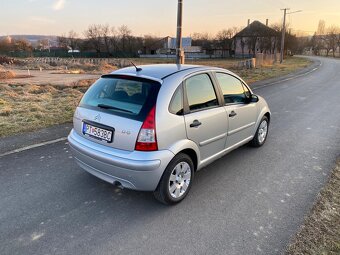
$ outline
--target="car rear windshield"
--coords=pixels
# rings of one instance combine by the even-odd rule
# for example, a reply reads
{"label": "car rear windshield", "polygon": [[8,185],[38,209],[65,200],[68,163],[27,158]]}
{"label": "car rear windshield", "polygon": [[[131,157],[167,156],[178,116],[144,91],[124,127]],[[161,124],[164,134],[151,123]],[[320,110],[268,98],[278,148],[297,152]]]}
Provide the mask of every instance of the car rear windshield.
{"label": "car rear windshield", "polygon": [[159,82],[152,81],[147,79],[135,77],[121,76],[103,76],[90,87],[81,100],[80,105],[82,107],[93,109],[104,112],[141,121],[143,121],[148,113],[155,104],[160,86]]}

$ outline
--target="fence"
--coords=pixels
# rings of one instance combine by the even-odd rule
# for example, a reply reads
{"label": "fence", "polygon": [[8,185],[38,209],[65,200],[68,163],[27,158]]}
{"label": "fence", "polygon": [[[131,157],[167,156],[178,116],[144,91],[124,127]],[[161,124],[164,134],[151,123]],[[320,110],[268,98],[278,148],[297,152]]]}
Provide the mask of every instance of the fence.
{"label": "fence", "polygon": [[280,54],[271,54],[257,53],[255,58],[244,59],[244,60],[239,61],[235,64],[235,68],[240,69],[249,69],[259,67],[266,65],[272,65],[279,60],[280,56]]}
{"label": "fence", "polygon": [[37,58],[27,58],[23,59],[19,58],[12,58],[11,62],[16,62],[16,61],[20,62],[24,65],[33,64],[48,64],[52,66],[60,66],[77,65],[77,64],[81,65],[88,64],[99,65],[103,63],[107,63],[118,67],[125,67],[131,65],[131,63],[129,59],[107,58],[69,58],[51,57],[47,57],[39,58],[41,57]]}

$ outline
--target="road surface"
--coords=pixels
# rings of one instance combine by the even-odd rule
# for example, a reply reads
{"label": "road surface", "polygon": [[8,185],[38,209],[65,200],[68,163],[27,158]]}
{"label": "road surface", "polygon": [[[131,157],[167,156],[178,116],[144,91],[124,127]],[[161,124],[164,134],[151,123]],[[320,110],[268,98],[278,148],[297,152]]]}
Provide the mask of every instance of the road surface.
{"label": "road surface", "polygon": [[266,97],[273,113],[268,141],[263,147],[256,149],[245,146],[220,159],[197,173],[190,194],[181,204],[171,207],[162,205],[155,201],[152,194],[119,189],[92,176],[77,167],[64,141],[0,157],[0,254],[148,254],[281,254],[311,208],[318,192],[325,183],[340,151],[340,60],[320,58],[322,65],[315,71],[300,77],[257,89],[253,92]]}

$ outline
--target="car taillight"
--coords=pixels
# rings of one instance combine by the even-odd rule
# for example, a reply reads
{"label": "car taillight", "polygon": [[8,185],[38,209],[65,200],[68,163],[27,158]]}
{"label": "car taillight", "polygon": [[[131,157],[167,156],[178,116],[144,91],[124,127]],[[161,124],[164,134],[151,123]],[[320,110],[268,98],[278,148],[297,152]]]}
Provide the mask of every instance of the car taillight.
{"label": "car taillight", "polygon": [[135,150],[140,151],[154,151],[158,150],[157,140],[156,135],[155,114],[155,107],[153,107],[147,116],[141,128],[136,142],[135,149]]}

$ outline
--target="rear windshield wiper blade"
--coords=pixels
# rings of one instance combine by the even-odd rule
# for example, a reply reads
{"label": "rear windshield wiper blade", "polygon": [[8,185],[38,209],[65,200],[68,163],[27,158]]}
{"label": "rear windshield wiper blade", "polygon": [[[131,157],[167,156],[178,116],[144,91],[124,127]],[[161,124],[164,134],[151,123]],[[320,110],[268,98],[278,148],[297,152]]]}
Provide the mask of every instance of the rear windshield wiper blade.
{"label": "rear windshield wiper blade", "polygon": [[103,104],[99,104],[97,105],[99,108],[110,109],[126,112],[129,113],[134,113],[134,112],[124,109],[123,109],[116,107],[108,105]]}

